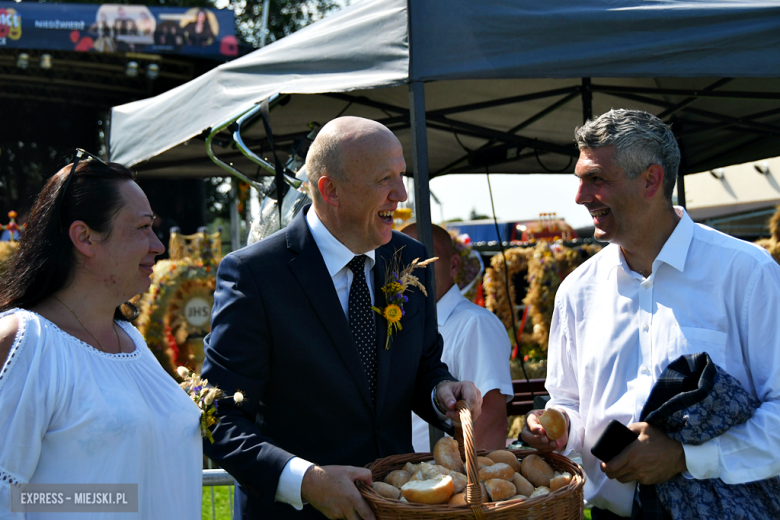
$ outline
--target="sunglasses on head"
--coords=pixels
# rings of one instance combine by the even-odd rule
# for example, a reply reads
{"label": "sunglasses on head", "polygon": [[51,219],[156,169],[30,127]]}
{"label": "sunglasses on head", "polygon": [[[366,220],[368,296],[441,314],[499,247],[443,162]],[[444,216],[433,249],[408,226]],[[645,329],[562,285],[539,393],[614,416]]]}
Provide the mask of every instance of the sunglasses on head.
{"label": "sunglasses on head", "polygon": [[72,166],[65,179],[60,190],[56,205],[57,205],[56,211],[59,212],[64,199],[67,188],[79,163],[85,158],[84,160],[95,160],[104,165],[107,165],[101,158],[86,151],[80,148],[76,148],[73,161]]}

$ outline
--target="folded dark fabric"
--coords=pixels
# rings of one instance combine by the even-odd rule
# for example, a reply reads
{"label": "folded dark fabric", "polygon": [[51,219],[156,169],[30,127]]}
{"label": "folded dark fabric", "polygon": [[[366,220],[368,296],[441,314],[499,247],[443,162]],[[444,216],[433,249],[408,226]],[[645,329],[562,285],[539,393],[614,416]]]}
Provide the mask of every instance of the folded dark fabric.
{"label": "folded dark fabric", "polygon": [[[722,434],[730,428],[749,420],[761,403],[748,393],[739,382],[714,363],[706,353],[682,356],[671,363],[663,372],[653,388],[639,419],[663,430],[672,438],[687,445],[700,445]],[[780,519],[780,481],[779,477],[743,484],[733,485],[725,484],[720,478],[703,480],[689,479],[678,475],[666,482],[653,486],[637,485],[632,518],[646,520],[659,520],[664,518],[709,520],[715,518],[744,519]]]}

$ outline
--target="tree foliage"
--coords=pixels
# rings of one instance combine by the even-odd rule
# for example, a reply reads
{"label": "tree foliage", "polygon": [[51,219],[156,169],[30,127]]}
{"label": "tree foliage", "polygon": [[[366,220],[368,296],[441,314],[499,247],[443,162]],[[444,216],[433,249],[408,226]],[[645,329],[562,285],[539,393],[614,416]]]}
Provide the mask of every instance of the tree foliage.
{"label": "tree foliage", "polygon": [[[276,41],[320,19],[325,15],[347,3],[330,0],[270,0],[269,7],[268,31],[266,39],[266,44]],[[257,48],[261,39],[264,0],[229,0],[228,8],[234,11],[236,18],[236,32],[240,39]]]}

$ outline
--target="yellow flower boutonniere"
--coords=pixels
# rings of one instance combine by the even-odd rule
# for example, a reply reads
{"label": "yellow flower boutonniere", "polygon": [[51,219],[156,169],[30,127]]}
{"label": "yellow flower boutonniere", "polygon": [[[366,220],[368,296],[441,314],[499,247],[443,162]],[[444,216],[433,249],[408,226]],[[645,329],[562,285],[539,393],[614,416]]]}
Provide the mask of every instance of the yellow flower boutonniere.
{"label": "yellow flower boutonniere", "polygon": [[396,250],[392,262],[388,263],[385,275],[385,283],[380,289],[384,293],[387,304],[383,310],[373,305],[372,309],[384,317],[387,322],[387,336],[385,348],[389,349],[393,332],[402,330],[401,318],[406,314],[402,306],[408,301],[408,297],[403,294],[410,286],[418,287],[427,298],[427,292],[424,285],[420,283],[418,278],[411,273],[414,269],[424,267],[439,259],[435,257],[420,262],[416,258],[407,267],[402,267],[400,260],[400,250]]}

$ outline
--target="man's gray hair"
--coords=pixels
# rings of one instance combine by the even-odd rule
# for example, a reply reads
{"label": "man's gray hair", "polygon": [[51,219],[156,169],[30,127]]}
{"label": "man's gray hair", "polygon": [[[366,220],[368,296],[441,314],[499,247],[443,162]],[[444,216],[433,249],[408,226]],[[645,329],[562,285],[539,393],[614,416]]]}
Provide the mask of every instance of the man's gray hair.
{"label": "man's gray hair", "polygon": [[666,199],[671,202],[680,162],[680,151],[675,137],[670,128],[657,117],[645,111],[621,109],[613,109],[593,120],[589,120],[582,126],[575,129],[575,138],[579,149],[594,149],[614,145],[615,149],[614,159],[617,166],[623,169],[629,179],[635,179],[652,164],[658,164],[664,169],[663,194]]}

